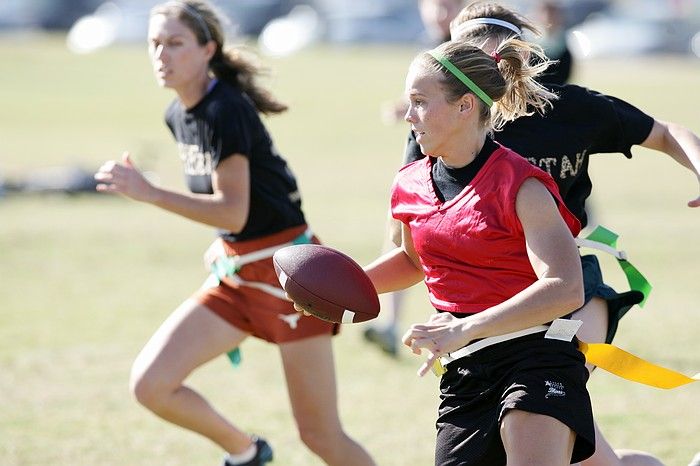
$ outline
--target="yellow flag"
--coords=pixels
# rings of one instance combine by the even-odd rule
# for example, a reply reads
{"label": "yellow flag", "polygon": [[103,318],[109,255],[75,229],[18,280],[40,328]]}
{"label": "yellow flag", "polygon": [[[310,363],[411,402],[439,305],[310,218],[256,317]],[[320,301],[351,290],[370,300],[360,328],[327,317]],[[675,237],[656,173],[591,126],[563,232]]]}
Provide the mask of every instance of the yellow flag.
{"label": "yellow flag", "polygon": [[601,343],[588,344],[579,340],[579,349],[586,357],[587,362],[618,376],[628,380],[658,388],[667,389],[679,387],[700,380],[700,374],[690,377],[675,371],[651,363],[613,345]]}

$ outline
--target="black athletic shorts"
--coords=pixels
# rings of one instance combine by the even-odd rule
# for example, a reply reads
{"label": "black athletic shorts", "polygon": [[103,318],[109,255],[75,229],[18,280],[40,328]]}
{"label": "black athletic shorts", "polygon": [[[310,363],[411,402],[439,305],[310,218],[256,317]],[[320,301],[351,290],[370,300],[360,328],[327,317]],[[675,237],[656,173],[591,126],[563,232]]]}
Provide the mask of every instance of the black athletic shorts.
{"label": "black athletic shorts", "polygon": [[500,421],[509,410],[514,409],[551,416],[570,427],[577,434],[571,463],[579,462],[591,456],[596,448],[591,402],[586,387],[588,372],[584,365],[585,359],[574,343],[544,338],[543,333],[537,333],[490,346],[450,363],[440,382],[441,398],[436,425],[437,431],[435,466],[502,466],[506,464],[506,456],[499,429]]}
{"label": "black athletic shorts", "polygon": [[622,293],[618,293],[611,287],[604,283],[599,262],[595,255],[586,255],[581,257],[584,286],[585,304],[595,297],[599,297],[603,299],[607,302],[609,318],[608,319],[608,330],[605,342],[610,343],[612,342],[617,330],[619,322],[624,315],[629,311],[632,306],[641,302],[644,296],[641,292],[634,290]]}

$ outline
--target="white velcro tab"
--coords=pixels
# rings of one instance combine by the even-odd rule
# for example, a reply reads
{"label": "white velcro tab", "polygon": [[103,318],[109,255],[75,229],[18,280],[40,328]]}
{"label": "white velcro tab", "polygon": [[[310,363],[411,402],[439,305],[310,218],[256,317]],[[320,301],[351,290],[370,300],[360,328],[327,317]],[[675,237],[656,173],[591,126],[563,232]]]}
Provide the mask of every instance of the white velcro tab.
{"label": "white velcro tab", "polygon": [[545,339],[555,339],[565,341],[571,341],[582,324],[582,320],[559,319],[554,320],[545,334]]}
{"label": "white velcro tab", "polygon": [[346,309],[343,313],[341,322],[344,324],[353,323],[354,320],[355,312]]}
{"label": "white velcro tab", "polygon": [[280,271],[278,278],[279,281],[282,288],[285,289],[286,289],[286,283],[289,277],[288,276],[284,271]]}
{"label": "white velcro tab", "polygon": [[627,256],[626,251],[618,250],[604,243],[599,242],[590,240],[583,238],[576,237],[575,240],[577,246],[600,250],[601,251],[610,254],[620,260],[627,260]]}
{"label": "white velcro tab", "polygon": [[224,246],[224,242],[221,238],[217,238],[217,239],[213,241],[206,252],[206,254],[212,256],[216,258],[222,258],[227,256],[226,251]]}
{"label": "white velcro tab", "polygon": [[203,290],[213,288],[219,286],[220,282],[220,281],[216,275],[212,274],[210,274],[202,285],[201,288]]}

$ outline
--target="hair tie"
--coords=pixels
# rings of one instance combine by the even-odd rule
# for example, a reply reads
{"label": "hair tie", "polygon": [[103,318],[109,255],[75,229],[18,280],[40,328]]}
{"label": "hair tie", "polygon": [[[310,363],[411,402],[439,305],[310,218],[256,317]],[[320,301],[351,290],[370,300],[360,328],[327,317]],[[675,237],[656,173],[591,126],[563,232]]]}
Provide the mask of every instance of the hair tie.
{"label": "hair tie", "polygon": [[501,55],[497,52],[493,51],[495,52],[492,52],[491,56],[497,64],[501,61]]}

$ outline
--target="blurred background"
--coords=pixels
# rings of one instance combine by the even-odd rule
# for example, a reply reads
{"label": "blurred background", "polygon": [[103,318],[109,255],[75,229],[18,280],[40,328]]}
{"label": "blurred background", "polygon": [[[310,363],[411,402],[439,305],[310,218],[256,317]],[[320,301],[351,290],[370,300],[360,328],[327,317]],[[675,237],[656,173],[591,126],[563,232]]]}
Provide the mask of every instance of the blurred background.
{"label": "blurred background", "polygon": [[[421,20],[416,1],[408,0],[214,0],[215,4],[232,19],[231,35],[259,38],[271,53],[285,53],[314,41],[337,43],[392,43],[421,42],[430,34]],[[587,58],[605,56],[628,56],[649,53],[671,53],[700,55],[700,2],[696,0],[557,0],[563,15],[562,25],[567,31],[567,40],[576,58]],[[49,31],[69,31],[69,45],[76,51],[88,51],[114,43],[140,41],[145,38],[148,12],[157,0],[3,0],[0,4],[0,31],[4,34]],[[523,13],[532,13],[541,2],[534,0],[511,0],[504,3]],[[283,32],[286,36],[286,42],[281,37]]]}

